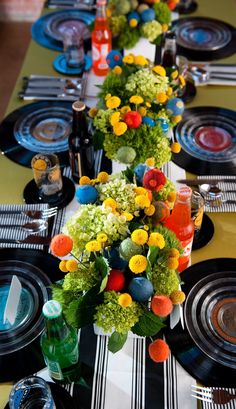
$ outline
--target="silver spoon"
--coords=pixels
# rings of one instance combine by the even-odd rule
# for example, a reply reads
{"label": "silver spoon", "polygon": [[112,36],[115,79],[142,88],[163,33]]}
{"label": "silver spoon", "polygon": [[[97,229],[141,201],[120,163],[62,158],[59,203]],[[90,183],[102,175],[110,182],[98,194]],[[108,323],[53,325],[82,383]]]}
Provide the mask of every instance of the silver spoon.
{"label": "silver spoon", "polygon": [[228,200],[223,198],[223,193],[227,192],[236,193],[236,191],[234,190],[228,190],[222,191],[218,186],[209,184],[201,184],[203,185],[199,185],[199,190],[205,200],[205,204],[210,207],[218,207],[225,203],[228,204],[235,204],[236,200]]}
{"label": "silver spoon", "polygon": [[39,219],[35,219],[31,221],[21,225],[22,224],[1,224],[0,227],[3,228],[20,228],[28,232],[33,233],[37,233],[47,229],[48,225],[48,224],[47,220]]}

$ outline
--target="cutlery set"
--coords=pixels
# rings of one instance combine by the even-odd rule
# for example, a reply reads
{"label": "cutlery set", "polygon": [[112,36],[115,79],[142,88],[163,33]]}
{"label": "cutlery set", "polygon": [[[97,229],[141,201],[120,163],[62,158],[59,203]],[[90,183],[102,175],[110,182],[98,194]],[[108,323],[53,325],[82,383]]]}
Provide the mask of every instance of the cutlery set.
{"label": "cutlery set", "polygon": [[95,8],[94,1],[92,0],[48,0],[46,6],[49,8],[78,8],[88,10]]}
{"label": "cutlery set", "polygon": [[191,390],[192,394],[190,395],[197,399],[208,403],[225,405],[226,404],[232,400],[236,399],[236,393],[232,393],[225,389],[216,387],[201,387],[196,385],[192,385],[191,387],[192,391]]}
{"label": "cutlery set", "polygon": [[193,80],[196,86],[209,85],[236,86],[236,64],[208,64],[190,63],[189,70],[188,68],[188,73]]}

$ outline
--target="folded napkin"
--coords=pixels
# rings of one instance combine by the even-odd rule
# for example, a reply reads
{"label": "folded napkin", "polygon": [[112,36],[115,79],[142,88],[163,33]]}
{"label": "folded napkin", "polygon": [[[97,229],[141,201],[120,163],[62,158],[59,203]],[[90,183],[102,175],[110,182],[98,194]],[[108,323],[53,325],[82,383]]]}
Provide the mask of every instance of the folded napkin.
{"label": "folded napkin", "polygon": [[[1,239],[18,239],[22,240],[26,238],[30,233],[25,231],[20,227],[12,227],[13,224],[17,224],[21,225],[32,220],[28,216],[23,213],[15,214],[8,214],[7,211],[16,211],[23,212],[29,210],[43,210],[48,208],[48,204],[24,204],[22,205],[0,205],[0,220],[1,224],[8,225],[7,227],[0,227],[0,235]],[[9,243],[0,243],[0,248],[6,248],[4,247],[13,248],[24,248],[39,249],[43,249],[44,245],[20,243],[19,244]],[[35,235],[45,236],[49,233],[45,230]]]}
{"label": "folded napkin", "polygon": [[[216,185],[221,189],[223,193],[222,198],[223,201],[235,201],[235,203],[230,203],[224,202],[219,206],[215,207],[205,206],[205,211],[210,212],[235,212],[236,210],[236,176],[228,175],[230,176],[215,175],[212,175],[208,176],[199,176],[197,179],[201,180],[202,178],[205,179],[209,179],[209,184],[212,178],[213,179],[229,179],[235,178],[235,182],[220,182]],[[228,190],[233,191],[231,192],[227,192]]]}

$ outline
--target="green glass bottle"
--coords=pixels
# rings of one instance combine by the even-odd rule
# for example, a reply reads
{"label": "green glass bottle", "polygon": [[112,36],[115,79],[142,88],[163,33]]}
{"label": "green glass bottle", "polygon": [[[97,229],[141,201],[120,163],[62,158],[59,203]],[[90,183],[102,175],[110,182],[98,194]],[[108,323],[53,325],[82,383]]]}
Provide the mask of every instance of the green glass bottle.
{"label": "green glass bottle", "polygon": [[53,300],[48,300],[43,307],[43,314],[45,321],[45,329],[41,336],[41,346],[45,361],[52,379],[57,383],[66,382],[70,383],[70,382],[75,381],[78,373],[78,360],[79,356],[78,349],[78,338],[77,331],[68,324],[63,316],[61,304],[57,301]]}

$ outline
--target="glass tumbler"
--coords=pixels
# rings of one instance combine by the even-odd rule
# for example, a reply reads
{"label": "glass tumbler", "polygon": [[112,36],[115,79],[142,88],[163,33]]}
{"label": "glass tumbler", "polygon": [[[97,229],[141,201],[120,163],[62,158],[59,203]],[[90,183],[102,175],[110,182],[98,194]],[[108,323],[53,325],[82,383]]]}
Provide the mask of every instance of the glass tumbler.
{"label": "glass tumbler", "polygon": [[31,166],[33,171],[34,179],[39,191],[39,196],[42,200],[47,203],[52,203],[57,201],[62,195],[62,190],[63,186],[62,179],[59,162],[57,155],[53,154],[49,154],[39,153],[32,158],[31,162]]}
{"label": "glass tumbler", "polygon": [[45,380],[37,376],[30,376],[22,379],[15,384],[12,389],[10,393],[9,400],[9,405],[10,409],[46,409],[56,409],[49,385],[47,384]]}
{"label": "glass tumbler", "polygon": [[204,199],[200,193],[196,191],[192,191],[191,204],[191,216],[194,223],[194,240],[198,240],[202,224],[203,217],[204,211],[204,207],[205,203]]}
{"label": "glass tumbler", "polygon": [[72,26],[73,27],[68,27],[64,29],[62,33],[63,43],[64,54],[65,56],[67,66],[71,68],[83,68],[84,62],[84,47],[82,33],[77,30],[76,27]]}

